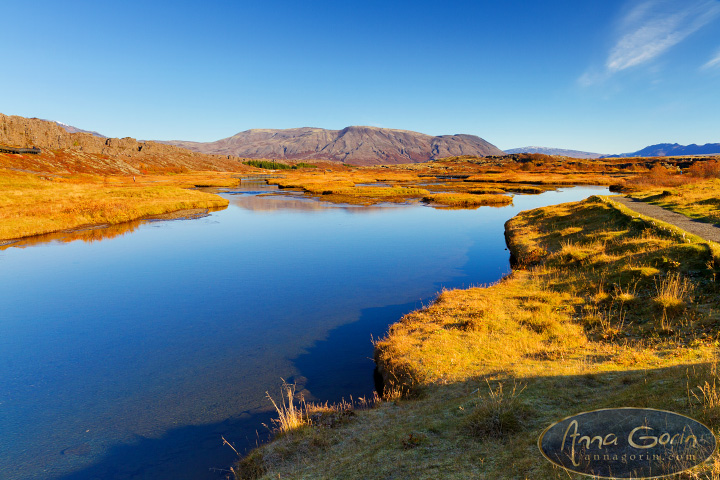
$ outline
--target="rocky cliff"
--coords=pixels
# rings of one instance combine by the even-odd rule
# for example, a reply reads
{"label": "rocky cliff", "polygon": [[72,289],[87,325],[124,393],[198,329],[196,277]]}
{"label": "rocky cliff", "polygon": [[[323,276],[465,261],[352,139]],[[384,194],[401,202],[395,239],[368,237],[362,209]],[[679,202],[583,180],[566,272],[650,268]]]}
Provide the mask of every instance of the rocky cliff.
{"label": "rocky cliff", "polygon": [[301,128],[281,130],[257,129],[248,130],[218,141],[205,143],[181,141],[161,142],[183,147],[202,153],[230,155],[247,158],[285,159],[292,160],[324,160],[337,161],[361,165],[416,163],[452,156],[469,155],[473,156],[504,155],[501,150],[479,137],[471,135],[454,135],[432,136],[415,132],[363,126],[352,126],[341,130],[329,130],[317,128]]}
{"label": "rocky cliff", "polygon": [[42,154],[35,156],[3,155],[0,159],[0,166],[45,171],[84,171],[94,173],[140,173],[143,169],[158,170],[182,169],[199,170],[234,171],[242,168],[240,159],[225,155],[210,155],[191,151],[180,147],[147,141],[139,141],[128,137],[120,139],[99,137],[90,133],[70,133],[63,126],[51,121],[0,114],[0,145],[24,148],[36,146],[42,149]]}

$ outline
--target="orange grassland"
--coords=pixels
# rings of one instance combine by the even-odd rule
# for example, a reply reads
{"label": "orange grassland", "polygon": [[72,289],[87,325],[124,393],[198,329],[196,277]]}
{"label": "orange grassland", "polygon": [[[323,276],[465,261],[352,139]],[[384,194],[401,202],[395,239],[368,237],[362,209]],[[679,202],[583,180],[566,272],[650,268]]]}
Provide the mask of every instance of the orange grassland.
{"label": "orange grassland", "polygon": [[100,224],[110,225],[186,209],[213,209],[227,206],[227,200],[212,194],[189,189],[195,185],[232,187],[240,181],[232,173],[220,172],[199,172],[171,175],[150,175],[132,176],[85,174],[60,175],[56,174],[39,174],[0,168],[0,241]]}

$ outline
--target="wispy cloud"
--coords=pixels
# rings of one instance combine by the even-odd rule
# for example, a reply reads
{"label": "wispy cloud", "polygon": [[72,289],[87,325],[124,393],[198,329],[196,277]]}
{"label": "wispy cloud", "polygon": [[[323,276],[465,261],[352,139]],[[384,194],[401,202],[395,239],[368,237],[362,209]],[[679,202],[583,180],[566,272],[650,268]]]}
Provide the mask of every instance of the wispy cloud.
{"label": "wispy cloud", "polygon": [[618,38],[609,53],[603,68],[586,72],[579,80],[580,84],[588,85],[607,78],[620,71],[647,63],[658,57],[716,18],[720,13],[720,3],[716,0],[696,0],[681,2],[662,0],[648,0],[637,5],[626,13],[618,22]]}
{"label": "wispy cloud", "polygon": [[720,48],[711,59],[700,68],[704,70],[707,69],[716,68],[720,67]]}

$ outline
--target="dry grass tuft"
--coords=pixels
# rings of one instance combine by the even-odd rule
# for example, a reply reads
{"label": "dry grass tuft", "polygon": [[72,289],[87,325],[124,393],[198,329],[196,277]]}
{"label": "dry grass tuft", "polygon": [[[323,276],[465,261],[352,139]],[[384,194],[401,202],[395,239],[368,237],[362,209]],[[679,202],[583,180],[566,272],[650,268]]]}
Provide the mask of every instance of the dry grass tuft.
{"label": "dry grass tuft", "polygon": [[532,409],[522,402],[519,397],[524,390],[525,386],[519,387],[516,382],[509,392],[503,390],[503,383],[499,381],[494,389],[488,381],[488,391],[486,397],[479,396],[476,406],[466,418],[466,428],[472,436],[480,438],[501,438],[524,430],[527,426],[532,415]]}
{"label": "dry grass tuft", "polygon": [[298,406],[295,405],[295,384],[289,384],[284,381],[281,390],[280,404],[276,403],[274,399],[266,392],[267,397],[273,405],[279,417],[272,420],[276,433],[287,433],[309,424],[310,422],[307,405],[302,395],[298,400]]}
{"label": "dry grass tuft", "polygon": [[713,362],[710,367],[708,378],[703,382],[701,381],[702,385],[697,385],[691,392],[693,398],[700,406],[702,410],[703,418],[710,426],[718,426],[720,423],[720,389],[718,389],[718,381],[717,362]]}
{"label": "dry grass tuft", "polygon": [[654,298],[655,304],[670,315],[676,315],[684,309],[692,288],[690,281],[676,272],[671,272],[660,280],[656,282],[656,288],[657,294]]}

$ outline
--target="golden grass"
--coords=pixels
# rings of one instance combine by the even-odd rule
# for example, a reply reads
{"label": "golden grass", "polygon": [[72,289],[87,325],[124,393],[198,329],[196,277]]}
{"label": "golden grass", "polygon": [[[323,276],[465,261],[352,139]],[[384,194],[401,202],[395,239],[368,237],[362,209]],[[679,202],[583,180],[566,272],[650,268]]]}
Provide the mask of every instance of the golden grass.
{"label": "golden grass", "polygon": [[227,175],[206,173],[150,177],[118,177],[91,175],[55,176],[34,174],[0,169],[0,240],[4,240],[65,230],[95,224],[116,224],[154,215],[159,215],[183,209],[212,208],[224,207],[229,203],[218,196],[185,188],[199,184],[206,185],[230,185],[239,181]]}
{"label": "golden grass", "polygon": [[276,178],[267,180],[269,185],[276,185],[281,188],[296,189],[304,190],[309,193],[321,194],[333,188],[346,187],[353,187],[355,182],[337,175],[290,175],[284,178]]}
{"label": "golden grass", "polygon": [[453,207],[467,207],[490,206],[503,206],[512,204],[512,197],[506,195],[496,194],[451,193],[439,193],[427,195],[422,200],[435,204]]}
{"label": "golden grass", "polygon": [[267,397],[270,401],[278,414],[278,418],[273,420],[277,431],[281,433],[286,433],[306,425],[310,423],[307,406],[303,397],[299,398],[297,407],[295,403],[295,385],[283,382],[279,405],[267,392]]}
{"label": "golden grass", "polygon": [[[627,406],[667,409],[694,416],[716,430],[720,425],[715,362],[720,315],[714,279],[719,270],[714,264],[712,246],[692,236],[683,241],[678,233],[630,214],[609,200],[596,197],[587,201],[524,212],[507,223],[509,240],[519,265],[536,265],[516,272],[492,286],[442,292],[431,306],[404,316],[376,345],[376,362],[393,397],[338,428],[311,427],[286,435],[252,453],[249,458],[261,458],[262,472],[257,478],[334,478],[353,479],[394,477],[425,479],[507,478],[530,479],[574,478],[544,461],[537,451],[536,440],[545,427],[569,414],[600,408]],[[660,293],[684,299],[684,308],[671,320],[653,302]],[[720,463],[716,461],[688,472],[683,478],[718,478]]]}
{"label": "golden grass", "polygon": [[628,175],[627,174],[613,175],[602,174],[597,172],[578,173],[570,172],[561,173],[544,171],[533,172],[511,171],[503,171],[499,173],[485,173],[473,175],[467,178],[465,182],[481,182],[534,184],[538,186],[547,185],[612,185],[618,183],[618,179]]}
{"label": "golden grass", "polygon": [[[561,185],[611,185],[633,176],[636,172],[621,172],[601,166],[594,169],[587,165],[584,170],[569,169],[563,166],[533,165],[526,170],[518,170],[518,165],[508,160],[503,160],[496,166],[490,166],[483,160],[467,161],[463,158],[450,161],[380,167],[338,167],[317,169],[313,171],[282,171],[283,178],[270,179],[269,183],[284,189],[296,189],[325,201],[337,203],[372,204],[382,202],[400,202],[443,194],[435,203],[459,207],[510,203],[509,197],[502,195],[508,192],[530,194],[538,194]],[[476,199],[480,195],[491,195],[481,200]]]}
{"label": "golden grass", "polygon": [[473,187],[468,190],[468,193],[473,194],[503,194],[507,191],[499,187],[494,187],[486,186],[488,187],[481,188]]}
{"label": "golden grass", "polygon": [[359,186],[347,187],[333,188],[329,190],[328,194],[376,198],[401,197],[417,197],[429,194],[429,190],[418,188],[397,186],[387,187]]}
{"label": "golden grass", "polygon": [[383,202],[404,202],[414,198],[418,199],[430,193],[427,189],[417,187],[410,185],[373,185],[379,183],[418,180],[418,176],[397,172],[378,172],[359,170],[351,170],[342,172],[289,172],[285,178],[269,179],[268,183],[286,189],[297,189],[315,196],[322,200],[337,203],[363,204],[368,205]]}
{"label": "golden grass", "polygon": [[682,276],[676,272],[671,272],[664,278],[656,282],[656,288],[657,294],[654,298],[655,303],[660,306],[663,310],[677,312],[684,308],[691,290],[692,286],[688,278]]}

